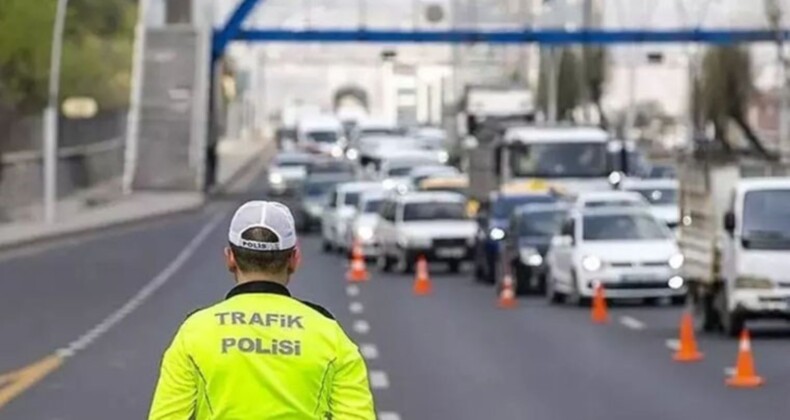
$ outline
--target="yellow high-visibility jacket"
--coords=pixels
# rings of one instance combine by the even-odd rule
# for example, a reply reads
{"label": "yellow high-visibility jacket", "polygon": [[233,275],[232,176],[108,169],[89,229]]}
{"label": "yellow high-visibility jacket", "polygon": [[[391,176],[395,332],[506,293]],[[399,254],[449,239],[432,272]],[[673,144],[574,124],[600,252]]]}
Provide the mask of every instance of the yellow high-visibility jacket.
{"label": "yellow high-visibility jacket", "polygon": [[164,355],[160,374],[148,420],[184,420],[345,419],[375,419],[374,405],[365,364],[356,346],[327,311],[319,306],[292,298],[287,288],[276,283],[261,281],[241,284],[232,289],[226,300],[190,315],[182,325]]}

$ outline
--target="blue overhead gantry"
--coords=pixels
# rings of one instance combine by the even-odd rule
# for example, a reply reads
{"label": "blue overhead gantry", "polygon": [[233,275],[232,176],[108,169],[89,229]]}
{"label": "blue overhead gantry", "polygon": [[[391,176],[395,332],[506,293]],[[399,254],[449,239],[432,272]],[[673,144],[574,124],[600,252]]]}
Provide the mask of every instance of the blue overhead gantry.
{"label": "blue overhead gantry", "polygon": [[224,27],[214,32],[212,48],[214,60],[222,56],[231,41],[266,42],[376,43],[432,43],[455,44],[483,43],[494,44],[513,44],[534,43],[546,45],[591,44],[678,43],[689,42],[711,44],[727,44],[749,42],[766,42],[790,39],[790,30],[775,31],[764,29],[690,29],[632,30],[586,29],[570,31],[551,29],[480,30],[470,29],[431,30],[355,29],[300,30],[262,29],[250,30],[241,28],[248,15],[264,0],[242,0]]}

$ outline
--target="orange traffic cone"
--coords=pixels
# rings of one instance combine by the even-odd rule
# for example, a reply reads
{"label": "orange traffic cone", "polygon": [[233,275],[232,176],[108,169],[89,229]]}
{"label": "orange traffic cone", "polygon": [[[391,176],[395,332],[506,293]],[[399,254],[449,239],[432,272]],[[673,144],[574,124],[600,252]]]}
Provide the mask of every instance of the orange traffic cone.
{"label": "orange traffic cone", "polygon": [[514,282],[512,276],[508,273],[503,276],[502,287],[499,297],[498,303],[498,307],[505,309],[514,309],[517,305],[517,301],[515,297],[514,286]]}
{"label": "orange traffic cone", "polygon": [[609,322],[608,310],[605,298],[603,286],[599,283],[595,285],[591,314],[591,319],[593,323],[600,324],[604,324]]}
{"label": "orange traffic cone", "polygon": [[368,280],[369,276],[366,266],[365,260],[360,246],[358,242],[355,242],[352,248],[352,253],[349,270],[346,275],[348,281],[353,283],[364,282]]}
{"label": "orange traffic cone", "polygon": [[695,362],[703,359],[703,354],[698,351],[697,344],[694,333],[693,319],[691,314],[687,311],[682,316],[679,330],[680,346],[672,358],[678,362]]}
{"label": "orange traffic cone", "polygon": [[418,296],[429,295],[432,291],[432,284],[429,275],[427,262],[424,256],[419,256],[416,266],[416,272],[415,281],[413,287],[413,293]]}
{"label": "orange traffic cone", "polygon": [[750,337],[748,330],[744,329],[741,333],[735,373],[726,380],[726,384],[731,387],[752,388],[756,388],[763,384],[764,379],[756,374],[754,364],[751,348]]}

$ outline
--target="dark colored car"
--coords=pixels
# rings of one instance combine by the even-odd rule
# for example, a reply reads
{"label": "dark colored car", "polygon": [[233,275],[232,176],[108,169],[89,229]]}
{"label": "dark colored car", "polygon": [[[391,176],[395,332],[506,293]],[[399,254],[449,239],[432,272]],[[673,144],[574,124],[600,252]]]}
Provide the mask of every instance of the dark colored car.
{"label": "dark colored car", "polygon": [[552,204],[531,204],[519,207],[514,212],[511,218],[509,229],[505,242],[505,254],[515,281],[517,294],[538,293],[545,293],[546,277],[545,257],[553,236],[558,233],[563,222],[567,217],[570,205],[566,203],[557,202]]}
{"label": "dark colored car", "polygon": [[336,185],[346,182],[353,181],[353,175],[346,173],[333,173],[329,174],[312,174],[307,177],[299,193],[299,198],[295,216],[297,226],[301,231],[308,232],[318,227],[321,221],[328,194],[333,190]]}
{"label": "dark colored car", "polygon": [[553,203],[557,201],[556,196],[550,193],[527,193],[523,194],[495,194],[483,208],[478,215],[478,228],[473,249],[474,261],[474,273],[476,280],[495,285],[497,278],[497,268],[500,264],[501,244],[505,238],[508,230],[511,216],[516,208],[526,204],[547,203]]}

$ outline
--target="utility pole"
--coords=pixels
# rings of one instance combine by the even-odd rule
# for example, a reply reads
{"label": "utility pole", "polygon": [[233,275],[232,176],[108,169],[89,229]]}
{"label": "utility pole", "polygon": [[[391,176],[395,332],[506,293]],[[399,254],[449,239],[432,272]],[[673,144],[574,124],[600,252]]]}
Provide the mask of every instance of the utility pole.
{"label": "utility pole", "polygon": [[139,130],[142,95],[143,71],[146,36],[146,21],[150,0],[139,0],[138,11],[138,19],[135,29],[135,35],[133,49],[133,60],[130,86],[131,92],[127,124],[124,163],[124,173],[122,186],[124,194],[131,194],[137,163],[137,159],[139,140]]}
{"label": "utility pole", "polygon": [[57,196],[58,133],[58,115],[60,87],[60,74],[63,38],[68,0],[58,0],[53,30],[51,53],[48,96],[47,105],[44,112],[44,140],[43,144],[44,190],[43,202],[44,206],[44,218],[46,223],[54,223],[56,218]]}
{"label": "utility pole", "polygon": [[782,32],[782,28],[783,12],[782,7],[777,0],[765,0],[765,8],[768,21],[772,29],[776,31],[777,61],[780,67],[779,94],[778,148],[780,159],[783,164],[790,164],[790,116],[788,115],[790,103],[788,88],[790,84],[790,64],[784,50],[784,38]]}

